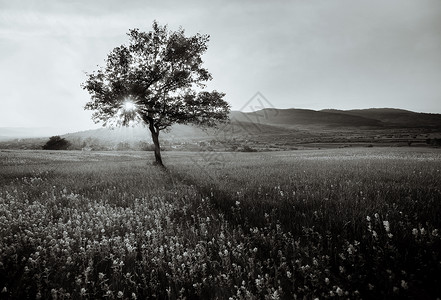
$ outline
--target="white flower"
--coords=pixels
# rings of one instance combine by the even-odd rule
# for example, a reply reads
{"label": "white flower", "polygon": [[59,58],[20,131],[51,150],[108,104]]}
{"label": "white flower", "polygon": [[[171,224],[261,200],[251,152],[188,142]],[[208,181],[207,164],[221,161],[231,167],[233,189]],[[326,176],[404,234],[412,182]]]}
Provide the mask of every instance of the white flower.
{"label": "white flower", "polygon": [[405,280],[401,280],[401,287],[406,290],[408,289],[408,285],[406,281]]}
{"label": "white flower", "polygon": [[342,296],[343,294],[343,290],[341,288],[337,287],[336,292],[339,296]]}
{"label": "white flower", "polygon": [[418,231],[415,227],[413,230],[412,228],[412,234],[416,237],[418,235]]}
{"label": "white flower", "polygon": [[369,223],[371,220],[370,216],[366,216],[366,219]]}
{"label": "white flower", "polygon": [[390,230],[390,225],[389,221],[385,220],[384,222],[383,220],[384,229],[385,227],[386,232],[389,232]]}

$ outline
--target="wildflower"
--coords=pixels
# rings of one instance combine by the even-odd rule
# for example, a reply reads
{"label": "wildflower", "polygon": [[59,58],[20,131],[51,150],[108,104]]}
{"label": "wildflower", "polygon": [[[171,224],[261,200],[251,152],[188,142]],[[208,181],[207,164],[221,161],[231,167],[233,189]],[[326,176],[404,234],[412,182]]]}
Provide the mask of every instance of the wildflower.
{"label": "wildflower", "polygon": [[379,214],[377,213],[375,213],[374,216],[377,220],[379,218]]}
{"label": "wildflower", "polygon": [[136,300],[137,298],[136,294],[132,292],[132,296],[131,294],[133,300]]}
{"label": "wildflower", "polygon": [[235,204],[237,206],[241,205],[240,204],[240,201],[236,201]]}
{"label": "wildflower", "polygon": [[80,292],[81,296],[85,296],[86,294],[86,290],[83,286],[83,288],[81,288]]}
{"label": "wildflower", "polygon": [[393,236],[393,234],[389,233],[387,236],[390,238],[394,237]]}
{"label": "wildflower", "polygon": [[103,279],[105,275],[101,272],[99,272],[98,276],[101,281]]}
{"label": "wildflower", "polygon": [[341,288],[337,287],[336,292],[339,296],[342,296],[343,294],[343,290]]}
{"label": "wildflower", "polygon": [[408,285],[406,281],[405,280],[401,280],[401,287],[406,290],[408,289]]}
{"label": "wildflower", "polygon": [[379,236],[377,234],[376,231],[373,230],[372,233],[373,237],[376,238]]}
{"label": "wildflower", "polygon": [[393,291],[394,293],[398,293],[399,292],[399,288],[397,287],[393,287]]}
{"label": "wildflower", "polygon": [[425,235],[426,231],[424,228],[422,228],[420,229],[421,235]]}
{"label": "wildflower", "polygon": [[436,237],[438,236],[438,229],[435,229],[432,231],[432,235]]}
{"label": "wildflower", "polygon": [[369,290],[373,290],[374,289],[374,285],[373,285],[369,283],[368,286]]}
{"label": "wildflower", "polygon": [[383,220],[384,229],[385,227],[386,232],[389,232],[390,230],[390,226],[389,221],[385,220],[384,222]]}
{"label": "wildflower", "polygon": [[123,298],[123,292],[122,291],[118,291],[117,298]]}
{"label": "wildflower", "polygon": [[51,291],[52,299],[56,300],[58,298],[57,295],[57,290],[55,289],[51,289]]}
{"label": "wildflower", "polygon": [[255,279],[256,286],[259,287],[261,285],[262,281],[262,279],[260,279],[260,275],[257,279]]}
{"label": "wildflower", "polygon": [[286,271],[288,272],[286,273],[288,278],[291,278],[292,274],[290,271]]}
{"label": "wildflower", "polygon": [[416,237],[418,235],[418,231],[415,227],[413,230],[412,228],[412,234]]}
{"label": "wildflower", "polygon": [[2,293],[7,293],[7,287],[5,286],[2,290],[1,294]]}
{"label": "wildflower", "polygon": [[253,250],[253,251],[255,254],[258,250],[256,246]]}
{"label": "wildflower", "polygon": [[329,278],[326,277],[325,279],[325,283],[328,285],[330,282]]}
{"label": "wildflower", "polygon": [[366,219],[369,223],[371,220],[370,216],[366,216]]}

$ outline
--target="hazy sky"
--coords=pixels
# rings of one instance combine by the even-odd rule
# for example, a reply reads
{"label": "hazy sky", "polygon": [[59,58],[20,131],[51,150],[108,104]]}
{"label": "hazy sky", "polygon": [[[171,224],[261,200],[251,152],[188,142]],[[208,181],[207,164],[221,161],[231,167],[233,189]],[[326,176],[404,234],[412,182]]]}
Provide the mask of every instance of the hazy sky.
{"label": "hazy sky", "polygon": [[96,127],[90,119],[91,112],[82,110],[90,96],[79,85],[86,79],[84,72],[91,72],[103,63],[110,50],[128,40],[126,34],[131,27],[149,31],[155,18],[160,24],[169,24],[170,29],[177,29],[181,24],[188,34],[199,32],[211,35],[208,51],[204,57],[206,66],[214,78],[208,88],[225,92],[234,110],[240,110],[256,92],[261,92],[272,106],[280,108],[341,109],[380,107],[391,107],[423,112],[441,113],[441,0],[371,0],[367,1],[341,0],[250,1],[86,1],[34,0],[24,1],[0,0],[0,127],[54,127],[61,134]]}

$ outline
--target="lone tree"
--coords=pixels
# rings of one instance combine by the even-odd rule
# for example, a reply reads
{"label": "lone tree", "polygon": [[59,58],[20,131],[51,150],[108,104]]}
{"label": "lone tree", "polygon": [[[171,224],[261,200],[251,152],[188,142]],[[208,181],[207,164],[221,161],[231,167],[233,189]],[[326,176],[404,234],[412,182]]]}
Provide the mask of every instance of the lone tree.
{"label": "lone tree", "polygon": [[160,131],[167,129],[173,124],[191,124],[207,126],[214,126],[220,122],[227,122],[230,106],[223,98],[226,94],[216,91],[208,92],[204,90],[206,82],[212,79],[211,74],[202,66],[203,62],[201,56],[206,52],[209,35],[198,34],[186,37],[182,28],[176,31],[170,31],[166,26],[161,26],[155,21],[150,32],[142,32],[137,29],[128,30],[129,42],[113,49],[109,54],[106,60],[106,65],[87,75],[87,79],[81,86],[91,94],[91,100],[85,105],[85,109],[94,110],[92,118],[96,123],[103,122],[103,126],[110,125],[121,125],[126,126],[133,122],[142,122],[147,125],[150,131],[154,145],[155,160],[158,165],[163,166],[160,149],[159,138]]}

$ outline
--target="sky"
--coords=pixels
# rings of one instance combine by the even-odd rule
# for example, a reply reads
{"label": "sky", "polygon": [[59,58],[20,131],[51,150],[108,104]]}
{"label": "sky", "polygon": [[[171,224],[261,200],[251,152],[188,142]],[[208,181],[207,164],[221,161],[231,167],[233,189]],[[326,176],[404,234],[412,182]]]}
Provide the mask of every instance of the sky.
{"label": "sky", "polygon": [[107,55],[112,49],[128,41],[127,32],[134,27],[148,32],[154,20],[175,30],[182,26],[188,35],[199,33],[210,34],[210,41],[203,61],[213,77],[207,88],[224,92],[233,110],[251,111],[262,107],[320,109],[356,109],[380,107],[399,108],[420,112],[441,113],[441,0],[374,0],[364,1],[342,0],[307,0],[179,1],[52,0],[22,1],[0,0],[0,127],[22,127],[45,128],[60,134],[100,127],[91,120],[92,112],[82,109],[91,96],[79,86],[86,80],[86,75],[102,66]]}

